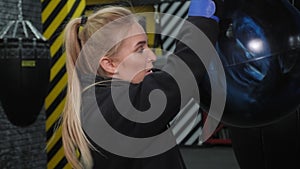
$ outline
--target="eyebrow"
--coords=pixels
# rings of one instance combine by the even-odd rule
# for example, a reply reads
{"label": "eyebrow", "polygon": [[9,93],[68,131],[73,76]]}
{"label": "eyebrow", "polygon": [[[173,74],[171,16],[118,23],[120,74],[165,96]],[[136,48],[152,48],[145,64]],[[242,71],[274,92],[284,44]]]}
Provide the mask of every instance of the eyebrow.
{"label": "eyebrow", "polygon": [[134,46],[137,47],[141,45],[143,45],[147,43],[147,41],[140,41]]}

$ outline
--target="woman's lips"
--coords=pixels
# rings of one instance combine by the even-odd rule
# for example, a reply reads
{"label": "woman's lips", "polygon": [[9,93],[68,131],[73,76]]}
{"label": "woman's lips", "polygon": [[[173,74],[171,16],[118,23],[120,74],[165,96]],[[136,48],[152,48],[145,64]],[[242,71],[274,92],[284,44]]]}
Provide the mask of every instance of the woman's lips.
{"label": "woman's lips", "polygon": [[146,74],[144,75],[148,75],[152,73],[153,73],[152,69],[148,69],[147,71],[146,69]]}

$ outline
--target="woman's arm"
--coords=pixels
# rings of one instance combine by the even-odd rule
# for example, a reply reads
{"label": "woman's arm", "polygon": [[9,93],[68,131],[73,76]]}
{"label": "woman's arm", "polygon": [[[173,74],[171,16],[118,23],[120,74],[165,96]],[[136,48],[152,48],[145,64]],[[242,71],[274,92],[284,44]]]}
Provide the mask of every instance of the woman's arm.
{"label": "woman's arm", "polygon": [[[152,134],[156,134],[166,128],[165,127],[177,114],[184,105],[193,98],[199,101],[199,96],[198,85],[201,84],[201,80],[206,72],[203,64],[199,56],[190,48],[189,44],[199,44],[199,36],[194,35],[192,30],[196,28],[202,31],[208,38],[205,43],[210,43],[213,45],[216,43],[219,31],[217,22],[213,19],[204,17],[192,16],[187,19],[190,24],[184,24],[179,33],[182,36],[178,38],[178,40],[174,54],[168,57],[167,63],[162,71],[155,72],[145,77],[144,81],[131,89],[133,106],[134,104],[138,110],[143,111],[151,109],[156,110],[154,107],[159,107],[154,104],[166,104],[164,110],[160,112],[161,116],[147,125],[143,124],[141,126],[147,127],[155,126],[157,127],[151,130]],[[153,102],[151,106],[149,99],[149,95],[154,89],[158,89],[163,92],[165,96],[154,96],[154,100],[160,100],[157,102]],[[182,67],[183,66],[187,66],[190,70],[184,71]],[[149,111],[149,113],[156,113],[158,112],[153,112]],[[192,83],[194,79],[195,84]],[[150,131],[146,129],[143,131]],[[182,60],[184,62],[182,66]],[[140,127],[136,128],[140,130]]]}

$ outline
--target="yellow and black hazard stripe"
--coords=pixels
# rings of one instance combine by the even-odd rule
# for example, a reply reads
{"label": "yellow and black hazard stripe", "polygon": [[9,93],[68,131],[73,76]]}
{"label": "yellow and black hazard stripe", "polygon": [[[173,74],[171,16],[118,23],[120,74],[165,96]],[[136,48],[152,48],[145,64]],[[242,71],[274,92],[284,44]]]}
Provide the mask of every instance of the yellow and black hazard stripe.
{"label": "yellow and black hazard stripe", "polygon": [[70,168],[72,167],[68,164],[63,151],[61,135],[61,127],[57,125],[63,109],[65,102],[67,79],[66,69],[65,64],[65,53],[63,50],[63,29],[65,25],[70,19],[78,17],[82,15],[85,9],[86,4],[85,0],[41,0],[42,6],[42,13],[43,33],[44,37],[48,39],[50,45],[50,49],[52,60],[51,64],[50,85],[47,96],[45,101],[46,115],[46,125],[47,141],[48,145],[46,150],[48,158],[47,168],[51,169],[62,168]]}

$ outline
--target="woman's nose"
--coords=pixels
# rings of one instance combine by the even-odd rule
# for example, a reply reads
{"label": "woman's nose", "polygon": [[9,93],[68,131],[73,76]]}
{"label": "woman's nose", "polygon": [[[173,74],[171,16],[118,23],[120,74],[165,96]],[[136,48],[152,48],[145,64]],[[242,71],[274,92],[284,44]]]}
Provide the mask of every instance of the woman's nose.
{"label": "woman's nose", "polygon": [[155,53],[150,49],[149,49],[147,53],[147,57],[149,61],[153,62],[157,60],[157,57]]}

